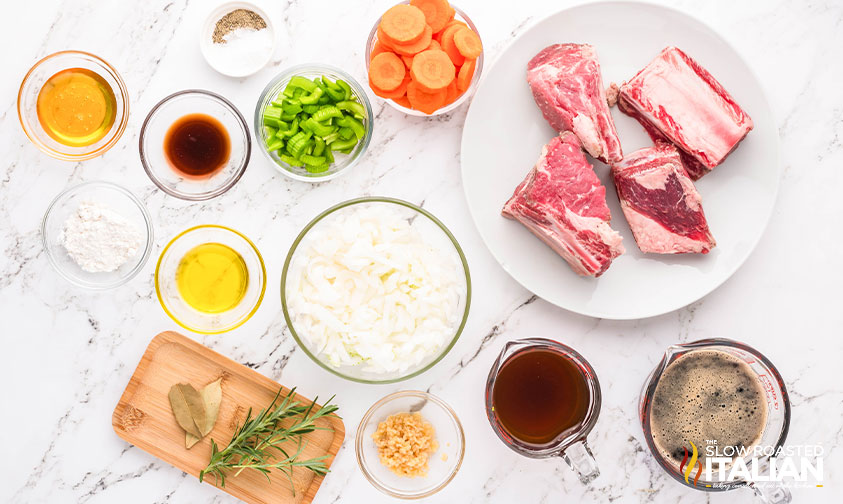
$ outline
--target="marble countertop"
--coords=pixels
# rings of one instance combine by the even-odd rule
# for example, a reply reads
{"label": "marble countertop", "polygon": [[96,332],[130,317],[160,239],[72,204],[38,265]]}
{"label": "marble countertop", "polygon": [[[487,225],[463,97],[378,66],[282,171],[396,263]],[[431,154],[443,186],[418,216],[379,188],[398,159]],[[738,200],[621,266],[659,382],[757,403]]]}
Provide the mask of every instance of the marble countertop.
{"label": "marble countertop", "polygon": [[[791,393],[793,413],[789,444],[821,444],[825,450],[825,488],[794,489],[795,502],[839,502],[843,480],[843,386],[835,372],[843,355],[841,294],[843,230],[843,92],[843,4],[837,1],[666,1],[712,26],[743,53],[766,87],[781,136],[783,170],[780,193],[769,227],[748,262],[724,285],[695,304],[657,318],[625,322],[586,318],[552,306],[520,287],[494,261],[471,223],[462,191],[459,172],[460,137],[467,107],[433,120],[407,117],[376,101],[377,128],[365,163],[333,182],[312,185],[288,180],[257,154],[240,182],[227,194],[202,204],[191,204],[166,196],[147,179],[138,160],[139,127],[147,111],[166,94],[185,88],[206,88],[227,96],[249,117],[262,86],[281,69],[293,64],[320,60],[364,76],[362,51],[370,25],[390,1],[288,0],[267,5],[282,38],[269,67],[247,79],[224,78],[207,66],[199,53],[197,30],[213,3],[182,0],[111,2],[104,0],[44,0],[10,4],[1,35],[5,78],[0,83],[0,158],[0,328],[0,381],[4,386],[0,420],[0,501],[19,503],[209,502],[228,503],[236,500],[117,438],[110,425],[112,411],[149,340],[160,331],[177,328],[156,301],[152,279],[155,258],[172,235],[197,222],[231,225],[255,240],[267,260],[269,292],[255,317],[238,330],[218,336],[190,335],[202,343],[284,384],[297,384],[306,396],[336,393],[349,433],[315,501],[319,504],[391,501],[372,487],[358,470],[353,451],[354,428],[369,405],[389,392],[413,388],[432,391],[455,407],[467,431],[467,449],[463,467],[453,482],[429,502],[726,502],[751,501],[749,490],[713,495],[688,490],[665,476],[647,451],[635,413],[640,387],[669,344],[711,337],[732,337],[756,347],[776,363]],[[387,195],[419,203],[443,219],[463,245],[473,272],[475,295],[466,332],[445,359],[428,372],[407,382],[384,386],[355,385],[326,373],[298,349],[284,323],[276,288],[284,256],[298,230],[318,212],[350,196]],[[603,475],[586,488],[561,460],[532,460],[519,457],[497,440],[484,415],[483,392],[487,372],[506,340],[538,335],[556,338],[578,349],[594,365],[603,386],[603,411],[589,440]],[[132,109],[127,130],[117,145],[102,157],[81,163],[60,162],[44,155],[24,137],[16,116],[15,102],[19,81],[38,57],[69,48],[93,51],[115,65],[128,85]],[[103,293],[80,291],[56,275],[42,250],[38,228],[47,204],[61,190],[84,180],[115,180],[141,196],[156,223],[154,257],[128,285]],[[481,0],[463,0],[458,4],[471,12],[492,57],[529,25],[572,2],[555,0],[519,1],[517,12],[502,12]],[[331,37],[307,22],[330,16]]]}

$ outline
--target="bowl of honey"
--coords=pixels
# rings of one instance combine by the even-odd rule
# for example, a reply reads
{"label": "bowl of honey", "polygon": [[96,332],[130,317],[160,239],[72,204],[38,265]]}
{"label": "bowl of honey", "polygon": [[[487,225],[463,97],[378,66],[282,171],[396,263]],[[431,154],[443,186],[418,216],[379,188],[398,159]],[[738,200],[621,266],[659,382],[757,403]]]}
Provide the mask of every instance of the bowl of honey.
{"label": "bowl of honey", "polygon": [[156,186],[169,195],[189,201],[201,201],[210,199],[225,193],[239,181],[249,163],[251,151],[251,140],[247,124],[242,115],[230,101],[210,91],[192,89],[178,92],[163,99],[151,109],[141,128],[139,146],[141,162],[147,174]]}
{"label": "bowl of honey", "polygon": [[215,334],[229,331],[243,324],[256,312],[262,301],[265,292],[266,272],[262,257],[254,243],[238,231],[219,225],[200,225],[185,230],[173,238],[162,251],[155,270],[155,289],[162,308],[176,323],[191,331],[204,334]]}
{"label": "bowl of honey", "polygon": [[28,72],[21,83],[17,103],[19,119],[26,136],[41,150],[49,155],[62,160],[79,161],[99,156],[113,146],[119,139],[126,128],[129,112],[128,93],[124,82],[115,69],[102,59],[92,54],[80,51],[61,51],[45,57],[37,62]]}

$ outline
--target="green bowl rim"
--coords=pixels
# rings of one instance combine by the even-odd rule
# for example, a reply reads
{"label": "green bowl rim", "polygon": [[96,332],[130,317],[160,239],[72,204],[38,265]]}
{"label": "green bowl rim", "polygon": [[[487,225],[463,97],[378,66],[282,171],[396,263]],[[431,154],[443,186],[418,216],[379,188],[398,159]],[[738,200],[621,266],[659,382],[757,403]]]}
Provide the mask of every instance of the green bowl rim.
{"label": "green bowl rim", "polygon": [[[335,375],[354,382],[369,384],[386,384],[404,381],[419,375],[429,370],[446,356],[457,342],[467,322],[471,303],[472,291],[470,272],[467,260],[463,251],[457,240],[447,227],[430,212],[412,203],[399,199],[387,197],[361,197],[348,200],[335,205],[320,213],[307,224],[297,236],[289,250],[283,266],[280,285],[282,309],[287,327],[298,345],[310,358],[320,366]],[[466,285],[466,301],[462,319],[453,337],[449,343],[435,359],[422,368],[404,376],[381,380],[369,380],[346,375],[317,358],[300,338],[293,325],[287,305],[286,291],[285,287],[289,268],[292,258],[302,240],[313,227],[327,216],[341,209],[361,203],[391,203],[409,208],[428,218],[444,232],[455,248],[458,254],[465,273]]]}

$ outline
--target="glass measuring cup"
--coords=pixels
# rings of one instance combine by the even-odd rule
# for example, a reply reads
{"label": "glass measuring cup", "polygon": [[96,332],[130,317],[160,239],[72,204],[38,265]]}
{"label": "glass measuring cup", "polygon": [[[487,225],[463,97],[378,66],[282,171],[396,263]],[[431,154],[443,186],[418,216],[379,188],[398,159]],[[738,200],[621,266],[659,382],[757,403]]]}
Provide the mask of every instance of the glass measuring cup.
{"label": "glass measuring cup", "polygon": [[[601,407],[601,392],[599,383],[593,368],[579,353],[567,346],[552,340],[541,338],[529,338],[507,342],[491,369],[487,380],[485,397],[486,411],[490,424],[497,435],[508,447],[521,455],[533,458],[561,457],[576,472],[582,484],[587,484],[599,476],[600,472],[593,455],[585,439],[596,423]],[[582,375],[587,391],[587,403],[585,417],[573,428],[564,431],[551,441],[543,444],[535,444],[523,441],[511,435],[503,425],[495,410],[494,397],[495,384],[502,369],[515,357],[534,351],[549,351],[563,357],[573,364]]]}
{"label": "glass measuring cup", "polygon": [[[733,340],[719,338],[700,340],[692,343],[672,345],[668,348],[661,361],[649,376],[642,390],[639,405],[639,416],[646,441],[651,453],[659,464],[670,476],[684,485],[703,491],[725,491],[743,487],[750,488],[767,504],[782,504],[791,502],[791,493],[778,482],[758,482],[741,479],[729,479],[727,469],[725,476],[716,470],[709,472],[700,468],[690,478],[662,454],[654,440],[651,421],[651,410],[657,385],[670,364],[688,353],[703,350],[714,350],[733,356],[748,365],[757,378],[766,398],[767,414],[760,439],[756,445],[762,447],[762,456],[756,458],[762,474],[767,472],[771,463],[771,453],[776,453],[784,444],[789,428],[791,412],[789,398],[783,379],[773,364],[764,356],[752,347]],[[748,454],[743,460],[749,465],[752,457]]]}

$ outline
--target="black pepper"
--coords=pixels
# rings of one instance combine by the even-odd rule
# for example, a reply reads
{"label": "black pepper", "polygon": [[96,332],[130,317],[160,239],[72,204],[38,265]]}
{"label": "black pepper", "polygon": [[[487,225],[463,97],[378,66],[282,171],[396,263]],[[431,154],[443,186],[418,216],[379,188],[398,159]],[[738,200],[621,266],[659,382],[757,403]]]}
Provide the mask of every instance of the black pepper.
{"label": "black pepper", "polygon": [[253,11],[241,8],[232,11],[223,16],[217,21],[212,37],[213,43],[226,44],[225,36],[236,29],[245,28],[256,30],[261,30],[267,27],[266,21],[258,14]]}

